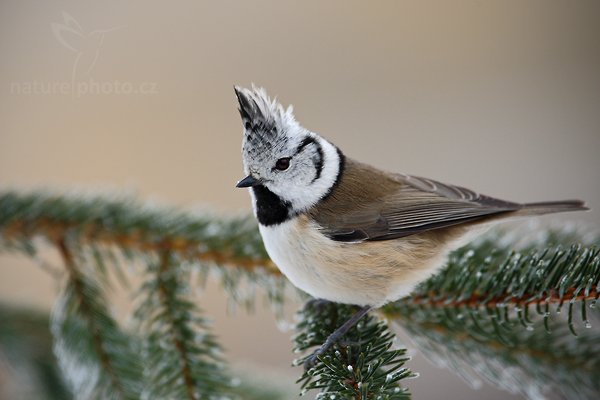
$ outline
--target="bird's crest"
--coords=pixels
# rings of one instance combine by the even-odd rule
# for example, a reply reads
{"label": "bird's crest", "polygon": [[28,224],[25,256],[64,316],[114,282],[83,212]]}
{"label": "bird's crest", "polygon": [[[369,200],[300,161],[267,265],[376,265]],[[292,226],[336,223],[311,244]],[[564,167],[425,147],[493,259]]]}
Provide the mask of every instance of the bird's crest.
{"label": "bird's crest", "polygon": [[253,85],[251,89],[243,88],[236,86],[234,88],[239,104],[239,110],[244,126],[246,135],[250,135],[257,134],[261,136],[266,135],[276,135],[283,130],[298,126],[294,118],[291,105],[286,109],[274,99],[269,98],[264,88],[259,88]]}

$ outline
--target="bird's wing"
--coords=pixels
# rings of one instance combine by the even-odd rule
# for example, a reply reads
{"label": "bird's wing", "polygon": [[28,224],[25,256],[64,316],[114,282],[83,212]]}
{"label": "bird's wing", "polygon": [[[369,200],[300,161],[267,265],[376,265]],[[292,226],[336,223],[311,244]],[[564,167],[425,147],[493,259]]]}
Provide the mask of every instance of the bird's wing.
{"label": "bird's wing", "polygon": [[[344,191],[340,190],[334,193],[336,199],[328,202],[337,205],[327,204],[312,216],[321,227],[322,233],[334,240],[348,242],[386,240],[394,239],[427,231],[456,225],[477,220],[493,215],[517,210],[521,208],[521,204],[509,202],[478,194],[468,189],[438,182],[429,179],[404,175],[388,174],[389,180],[383,184],[389,189],[384,190],[381,197],[369,198],[369,194],[362,196],[356,194],[344,200]],[[352,202],[352,206],[339,206],[341,202]],[[370,184],[366,183],[364,190],[369,191]],[[377,171],[370,173],[382,173]]]}

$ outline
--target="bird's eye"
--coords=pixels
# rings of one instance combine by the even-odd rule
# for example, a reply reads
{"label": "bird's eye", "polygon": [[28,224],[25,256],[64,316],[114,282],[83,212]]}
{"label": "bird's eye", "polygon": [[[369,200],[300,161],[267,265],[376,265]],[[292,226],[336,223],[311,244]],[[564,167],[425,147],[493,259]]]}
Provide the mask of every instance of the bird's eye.
{"label": "bird's eye", "polygon": [[284,157],[286,158],[281,158],[277,160],[275,165],[275,169],[282,171],[288,169],[290,164],[290,158],[288,157]]}

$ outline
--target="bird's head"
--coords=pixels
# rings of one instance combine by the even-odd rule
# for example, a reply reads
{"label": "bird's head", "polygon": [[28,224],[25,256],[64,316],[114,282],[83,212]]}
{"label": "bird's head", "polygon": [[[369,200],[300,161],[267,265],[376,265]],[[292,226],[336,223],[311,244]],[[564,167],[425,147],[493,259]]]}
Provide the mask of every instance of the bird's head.
{"label": "bird's head", "polygon": [[238,182],[237,187],[248,187],[263,186],[287,203],[296,211],[306,210],[327,194],[336,181],[340,170],[343,157],[336,147],[318,135],[300,126],[293,115],[291,106],[286,109],[275,100],[270,99],[264,89],[254,87],[250,89],[234,87],[239,103],[239,109],[244,128],[242,151],[244,168],[247,177]]}

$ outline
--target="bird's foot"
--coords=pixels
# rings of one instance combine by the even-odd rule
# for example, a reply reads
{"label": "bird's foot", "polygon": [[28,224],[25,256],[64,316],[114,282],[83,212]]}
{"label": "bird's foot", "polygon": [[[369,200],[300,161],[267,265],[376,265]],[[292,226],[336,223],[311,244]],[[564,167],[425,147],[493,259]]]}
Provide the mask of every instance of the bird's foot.
{"label": "bird's foot", "polygon": [[364,306],[354,314],[354,315],[327,337],[326,341],[316,350],[304,360],[304,369],[307,371],[316,365],[319,356],[324,355],[334,345],[339,342],[342,337],[365,315],[371,310],[371,306]]}

